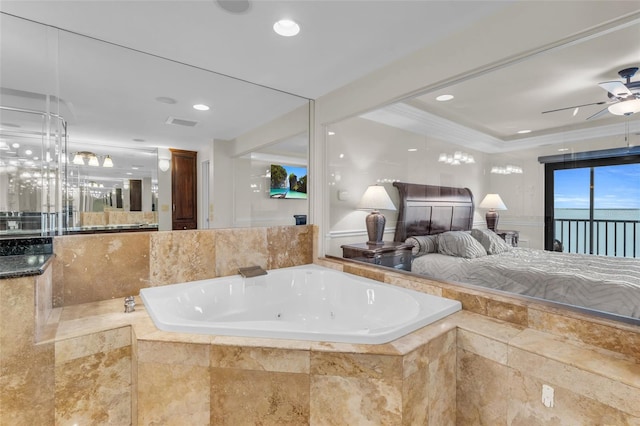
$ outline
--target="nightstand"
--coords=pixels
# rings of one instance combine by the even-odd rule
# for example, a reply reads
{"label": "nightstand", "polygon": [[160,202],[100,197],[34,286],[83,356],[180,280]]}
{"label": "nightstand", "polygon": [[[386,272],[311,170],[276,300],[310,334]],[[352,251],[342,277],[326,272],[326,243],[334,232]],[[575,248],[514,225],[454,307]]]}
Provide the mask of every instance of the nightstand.
{"label": "nightstand", "polygon": [[514,247],[518,247],[519,235],[519,231],[513,230],[497,230],[494,232],[498,235],[509,244]]}
{"label": "nightstand", "polygon": [[343,253],[343,257],[378,265],[409,271],[411,270],[411,262],[413,245],[401,242],[384,242],[383,244],[377,245],[372,245],[365,243],[342,245]]}

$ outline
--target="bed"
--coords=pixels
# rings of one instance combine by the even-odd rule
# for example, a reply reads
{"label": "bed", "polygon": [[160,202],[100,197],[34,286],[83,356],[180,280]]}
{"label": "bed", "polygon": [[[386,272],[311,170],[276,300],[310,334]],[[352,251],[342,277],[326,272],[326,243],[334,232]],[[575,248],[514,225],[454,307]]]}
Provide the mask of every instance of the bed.
{"label": "bed", "polygon": [[563,253],[535,249],[510,247],[494,233],[485,229],[473,229],[474,200],[470,189],[394,182],[400,196],[399,211],[394,241],[406,241],[415,244],[411,272],[441,280],[479,285],[484,287],[633,318],[640,319],[640,260],[636,259]]}

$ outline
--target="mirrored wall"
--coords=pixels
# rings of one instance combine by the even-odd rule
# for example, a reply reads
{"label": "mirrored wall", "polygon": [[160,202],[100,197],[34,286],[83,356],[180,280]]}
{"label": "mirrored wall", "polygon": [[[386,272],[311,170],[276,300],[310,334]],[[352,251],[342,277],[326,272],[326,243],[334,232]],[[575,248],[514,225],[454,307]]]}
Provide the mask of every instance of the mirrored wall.
{"label": "mirrored wall", "polygon": [[[309,130],[309,100],[160,57],[5,14],[0,14],[2,57],[0,63],[0,178],[3,183],[0,195],[0,234],[6,236],[25,234],[55,234],[125,230],[171,229],[172,200],[170,148],[197,152],[198,228],[276,225],[293,224],[293,214],[308,214],[308,202],[290,202],[285,209],[270,197],[266,181],[248,182],[264,166],[256,160],[263,153],[276,152],[287,160],[291,157],[307,166]],[[256,185],[261,186],[265,192],[256,192]],[[207,108],[194,109],[196,104]]]}

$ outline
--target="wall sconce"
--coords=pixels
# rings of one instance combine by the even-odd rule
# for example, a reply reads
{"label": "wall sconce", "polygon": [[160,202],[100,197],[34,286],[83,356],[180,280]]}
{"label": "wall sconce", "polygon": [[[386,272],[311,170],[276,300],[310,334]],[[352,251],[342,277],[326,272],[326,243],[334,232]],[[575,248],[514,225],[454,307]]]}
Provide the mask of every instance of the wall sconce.
{"label": "wall sconce", "polygon": [[357,206],[358,209],[369,209],[373,211],[366,217],[366,226],[369,240],[366,244],[375,245],[383,245],[383,236],[386,220],[384,216],[377,210],[397,210],[384,187],[380,185],[373,185],[368,187]]}
{"label": "wall sconce", "polygon": [[445,153],[442,153],[439,155],[438,162],[441,162],[455,166],[462,164],[474,164],[475,162],[474,156],[461,151],[456,151],[453,155],[449,155]]}
{"label": "wall sconce", "polygon": [[163,159],[159,159],[158,166],[161,171],[164,172],[168,171],[170,167],[170,161],[167,159],[161,158]]}
{"label": "wall sconce", "polygon": [[496,166],[492,167],[491,169],[491,173],[496,174],[506,174],[504,175],[513,174],[522,174],[523,172],[522,168],[521,168],[517,166],[509,165],[504,166],[506,167]]}

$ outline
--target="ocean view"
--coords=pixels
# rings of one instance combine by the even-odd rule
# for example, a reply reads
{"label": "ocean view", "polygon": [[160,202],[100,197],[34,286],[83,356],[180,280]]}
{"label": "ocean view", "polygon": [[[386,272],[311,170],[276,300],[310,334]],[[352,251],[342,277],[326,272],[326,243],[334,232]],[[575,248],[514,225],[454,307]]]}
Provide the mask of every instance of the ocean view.
{"label": "ocean view", "polygon": [[[640,257],[640,209],[594,209],[594,221],[593,250],[594,254],[611,256]],[[591,229],[588,222],[589,216],[589,209],[575,208],[563,208],[554,210],[555,222],[555,238],[563,242],[565,252],[580,253],[589,253],[590,247]],[[568,220],[578,221],[569,223]]]}

